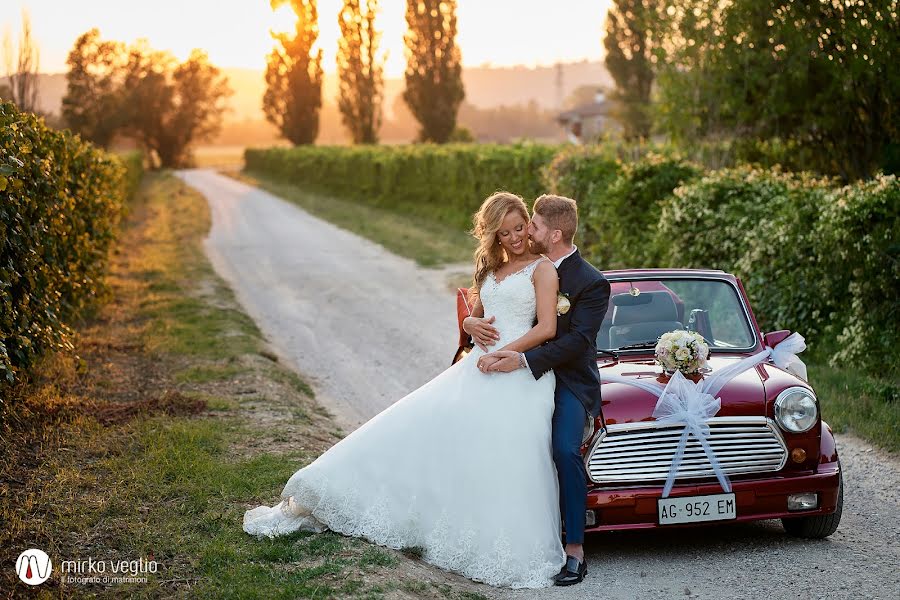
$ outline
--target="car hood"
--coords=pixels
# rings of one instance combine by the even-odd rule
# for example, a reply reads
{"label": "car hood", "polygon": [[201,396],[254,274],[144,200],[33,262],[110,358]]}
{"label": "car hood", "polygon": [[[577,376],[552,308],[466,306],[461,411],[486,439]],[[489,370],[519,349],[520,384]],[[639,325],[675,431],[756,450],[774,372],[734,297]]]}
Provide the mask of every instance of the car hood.
{"label": "car hood", "polygon": [[[656,396],[635,386],[622,383],[604,382],[601,387],[602,399],[602,414],[606,424],[625,423],[654,420],[652,413],[658,400]],[[766,392],[763,384],[764,364],[743,372],[727,383],[717,395],[721,400],[721,408],[717,416],[766,416]],[[662,368],[649,357],[615,361],[599,360],[598,366],[602,381],[605,372],[646,382],[656,382],[665,385],[670,378],[662,373]],[[729,356],[712,356],[708,364],[713,373],[747,356],[744,355]]]}

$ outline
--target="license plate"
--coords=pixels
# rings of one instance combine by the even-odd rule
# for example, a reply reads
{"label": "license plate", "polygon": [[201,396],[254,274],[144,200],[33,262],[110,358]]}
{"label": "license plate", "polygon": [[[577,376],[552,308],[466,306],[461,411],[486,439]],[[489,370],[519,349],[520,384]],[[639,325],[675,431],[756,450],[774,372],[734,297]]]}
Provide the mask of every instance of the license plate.
{"label": "license plate", "polygon": [[725,494],[658,499],[658,516],[660,525],[725,520],[731,520],[736,518],[735,493]]}

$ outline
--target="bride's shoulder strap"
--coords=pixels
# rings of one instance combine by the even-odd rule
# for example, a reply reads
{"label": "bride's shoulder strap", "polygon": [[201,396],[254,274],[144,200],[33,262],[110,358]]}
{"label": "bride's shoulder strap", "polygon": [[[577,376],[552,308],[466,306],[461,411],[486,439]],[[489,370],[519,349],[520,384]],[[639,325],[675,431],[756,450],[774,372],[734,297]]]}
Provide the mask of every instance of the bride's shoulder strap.
{"label": "bride's shoulder strap", "polygon": [[534,274],[538,266],[545,262],[553,263],[546,256],[542,256],[536,260],[529,265],[526,269],[528,270],[529,276],[533,281]]}

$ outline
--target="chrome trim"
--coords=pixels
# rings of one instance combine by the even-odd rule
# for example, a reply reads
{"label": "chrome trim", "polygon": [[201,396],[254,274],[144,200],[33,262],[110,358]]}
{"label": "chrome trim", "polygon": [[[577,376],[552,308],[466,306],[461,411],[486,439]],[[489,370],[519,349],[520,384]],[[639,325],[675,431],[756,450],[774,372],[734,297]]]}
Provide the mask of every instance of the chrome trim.
{"label": "chrome trim", "polygon": [[[644,274],[633,277],[627,277],[620,275],[605,276],[608,282],[654,281],[659,281],[665,279],[675,279],[720,281],[729,284],[733,289],[740,301],[746,321],[752,334],[758,334],[759,338],[755,336],[756,342],[752,347],[732,348],[715,348],[710,346],[710,353],[715,351],[732,353],[737,352],[741,353],[751,351],[761,344],[765,344],[761,332],[755,329],[750,314],[750,310],[744,297],[736,283],[725,277],[697,274],[665,274],[661,273],[655,274]],[[645,349],[621,350],[609,348],[597,349],[606,350],[618,353],[626,353],[645,352]]]}
{"label": "chrome trim", "polygon": [[[680,424],[659,426],[655,420],[635,423],[614,424],[604,427],[583,460],[588,476],[593,483],[607,485],[620,483],[630,485],[643,482],[655,482],[665,480],[681,430]],[[708,421],[711,428],[710,442],[727,475],[778,472],[784,467],[788,459],[788,451],[779,426],[771,418],[761,417],[714,417]],[[686,453],[675,480],[715,477],[714,473],[698,442],[690,437]],[[601,458],[599,449],[608,438],[612,438],[603,447],[613,452]],[[596,453],[598,462],[592,465]]]}
{"label": "chrome trim", "polygon": [[581,445],[585,445],[596,432],[595,419],[589,414],[587,414],[582,438]]}
{"label": "chrome trim", "polygon": [[[800,386],[791,386],[778,394],[773,404],[773,413],[776,417],[775,422],[779,428],[790,434],[798,434],[808,432],[819,422],[820,416],[820,410],[817,398],[814,392],[808,388]],[[811,397],[814,403],[816,412],[815,418],[810,426],[806,429],[797,431],[789,429],[780,423],[777,418],[777,414],[779,405],[787,396],[797,392],[801,392]]]}

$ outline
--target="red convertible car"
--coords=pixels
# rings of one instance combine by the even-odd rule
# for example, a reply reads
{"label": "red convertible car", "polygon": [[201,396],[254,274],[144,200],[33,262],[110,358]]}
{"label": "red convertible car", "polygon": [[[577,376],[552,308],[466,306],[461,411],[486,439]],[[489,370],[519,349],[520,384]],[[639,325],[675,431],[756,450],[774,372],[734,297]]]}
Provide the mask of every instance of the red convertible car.
{"label": "red convertible car", "polygon": [[[622,378],[665,385],[669,378],[653,358],[657,338],[668,331],[687,330],[700,333],[710,346],[709,368],[692,378],[707,377],[726,366],[778,345],[791,333],[787,331],[761,333],[739,278],[719,270],[644,269],[603,272],[612,285],[607,313],[597,339],[597,364],[602,380],[602,416],[586,424],[582,450],[588,476],[587,531],[683,526],[713,521],[729,522],[780,518],[787,533],[801,537],[824,538],[835,532],[841,517],[843,494],[842,476],[833,433],[821,416],[815,394],[808,382],[767,360],[735,376],[715,395],[721,399],[721,410],[706,422],[710,429],[706,439],[732,489],[724,490],[704,449],[696,438],[690,436],[669,497],[661,497],[684,425],[657,423],[652,414],[659,398],[649,391],[621,382]],[[469,313],[465,290],[459,290],[460,347],[453,361],[463,357],[470,347],[460,324]],[[610,374],[618,376],[616,382],[605,381]]]}

